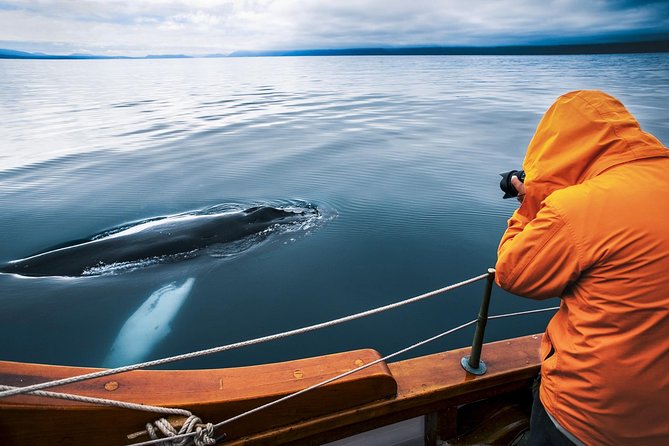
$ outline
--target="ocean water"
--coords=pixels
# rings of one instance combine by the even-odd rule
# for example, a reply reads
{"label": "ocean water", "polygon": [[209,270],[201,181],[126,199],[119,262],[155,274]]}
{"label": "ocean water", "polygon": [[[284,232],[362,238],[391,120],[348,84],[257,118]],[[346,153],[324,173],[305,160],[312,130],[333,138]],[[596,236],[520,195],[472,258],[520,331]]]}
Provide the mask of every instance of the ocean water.
{"label": "ocean water", "polygon": [[[136,222],[212,209],[237,209],[266,204],[284,206],[305,203],[320,208],[322,217],[296,231],[273,234],[266,241],[253,240],[234,254],[207,252],[199,256],[79,277],[25,277],[0,273],[0,359],[88,366],[107,364],[120,346],[131,352],[123,361],[152,359],[220,345],[292,329],[383,305],[481,274],[495,263],[497,244],[516,202],[501,199],[497,173],[519,167],[526,147],[541,116],[557,96],[575,89],[601,89],[619,97],[646,130],[669,143],[669,54],[585,56],[308,57],[169,60],[0,61],[0,264]],[[174,368],[225,367],[285,360],[359,348],[374,348],[386,354],[475,318],[484,287],[482,281],[451,293],[367,319],[281,341],[168,366]],[[537,315],[489,323],[487,341],[543,331],[549,315]],[[532,302],[494,289],[491,313],[555,306],[556,301]],[[464,346],[472,340],[471,328],[412,353],[416,355]]]}

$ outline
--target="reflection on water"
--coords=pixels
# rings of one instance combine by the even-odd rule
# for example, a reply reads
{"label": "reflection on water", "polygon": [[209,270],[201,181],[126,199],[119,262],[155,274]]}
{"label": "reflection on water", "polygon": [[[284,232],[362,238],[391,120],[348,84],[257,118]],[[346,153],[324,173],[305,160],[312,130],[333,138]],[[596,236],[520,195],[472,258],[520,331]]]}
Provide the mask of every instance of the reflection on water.
{"label": "reflection on water", "polygon": [[[152,357],[170,355],[290,329],[378,306],[476,275],[495,263],[496,246],[515,203],[501,200],[497,173],[518,167],[539,118],[557,96],[573,89],[602,89],[620,98],[645,128],[666,143],[669,139],[666,107],[669,97],[669,55],[651,55],[495,57],[367,57],[64,61],[0,60],[0,140],[4,141],[0,156],[0,262],[23,258],[44,248],[159,215],[173,215],[222,203],[303,200],[334,211],[339,217],[301,240],[218,263],[207,258],[143,269],[117,276],[24,279],[0,273],[0,334],[15,341],[0,346],[0,358],[98,366],[126,317],[163,284],[195,278],[198,285],[171,324],[172,332],[149,353]],[[184,364],[175,367],[215,366],[265,362],[369,346],[386,353],[475,316],[481,289],[474,287],[365,321],[290,340]],[[514,336],[542,330],[548,318],[539,315],[519,321],[489,324],[490,338]],[[543,306],[496,291],[492,309],[501,311]],[[472,334],[464,333],[434,346],[430,351],[465,345]]]}

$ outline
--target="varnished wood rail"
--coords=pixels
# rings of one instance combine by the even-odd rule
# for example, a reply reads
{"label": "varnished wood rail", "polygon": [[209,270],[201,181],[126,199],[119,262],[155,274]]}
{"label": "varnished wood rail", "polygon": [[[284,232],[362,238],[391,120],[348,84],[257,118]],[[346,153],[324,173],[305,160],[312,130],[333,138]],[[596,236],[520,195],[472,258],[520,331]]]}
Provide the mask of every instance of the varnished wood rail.
{"label": "varnished wood rail", "polygon": [[[482,351],[489,371],[484,375],[477,376],[464,372],[459,360],[470,351],[469,347],[388,364],[398,388],[396,396],[347,410],[334,413],[290,425],[283,428],[271,430],[224,443],[231,446],[252,445],[317,445],[333,441],[373,429],[426,414],[426,444],[436,444],[437,440],[456,439],[448,444],[469,444],[457,442],[457,437],[464,436],[474,429],[487,429],[461,418],[460,412],[467,410],[467,404],[486,412],[474,414],[483,419],[510,408],[512,411],[521,402],[528,403],[525,399],[538,372],[540,363],[539,348],[541,335],[532,335],[485,344]],[[497,429],[501,432],[490,432],[486,438],[496,438],[501,435],[502,443],[506,438],[504,428],[517,423],[515,418],[506,427],[498,424],[487,430]]]}
{"label": "varnished wood rail", "polygon": [[[470,348],[460,349],[389,364],[381,363],[286,402],[224,426],[226,445],[320,444],[413,417],[426,414],[429,441],[462,435],[463,425],[458,414],[469,403],[490,401],[527,388],[539,367],[539,336],[534,335],[486,344],[482,352],[489,370],[485,375],[475,377],[461,369],[460,359]],[[272,364],[239,368],[178,371],[135,371],[54,388],[49,390],[153,405],[188,409],[208,422],[215,423],[378,359],[380,355],[371,349]],[[76,445],[128,445],[126,435],[143,429],[144,424],[158,418],[154,414],[26,395],[17,395],[0,400],[0,444],[10,446],[41,444]],[[87,373],[96,369],[9,362],[0,362],[0,384],[20,386]]]}

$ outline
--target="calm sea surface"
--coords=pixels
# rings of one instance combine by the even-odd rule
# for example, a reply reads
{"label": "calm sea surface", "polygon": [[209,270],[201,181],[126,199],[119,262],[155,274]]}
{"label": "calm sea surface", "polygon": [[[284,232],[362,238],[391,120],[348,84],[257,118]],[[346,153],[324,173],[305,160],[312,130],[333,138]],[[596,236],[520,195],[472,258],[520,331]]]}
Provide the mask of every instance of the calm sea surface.
{"label": "calm sea surface", "polygon": [[[0,61],[0,264],[74,240],[80,240],[124,224],[219,206],[308,202],[321,208],[325,217],[304,230],[231,257],[206,256],[113,274],[76,278],[49,277],[29,278],[0,273],[0,359],[91,366],[101,366],[115,342],[131,346],[141,359],[151,359],[234,342],[312,324],[397,301],[480,274],[495,263],[497,243],[516,204],[500,197],[498,172],[519,167],[527,145],[542,114],[559,95],[575,89],[602,89],[620,98],[648,132],[669,143],[669,55],[492,57],[335,57],[166,60]],[[482,282],[452,293],[368,319],[278,342],[170,366],[176,368],[219,367],[276,361],[366,347],[389,353],[476,317],[483,288]],[[543,331],[549,315],[490,322],[487,338],[491,340]],[[496,313],[555,305],[557,301],[531,302],[495,289],[491,312]],[[143,329],[125,324],[151,297],[183,301],[183,305],[147,316]],[[413,354],[417,355],[462,346],[471,341],[471,328]]]}

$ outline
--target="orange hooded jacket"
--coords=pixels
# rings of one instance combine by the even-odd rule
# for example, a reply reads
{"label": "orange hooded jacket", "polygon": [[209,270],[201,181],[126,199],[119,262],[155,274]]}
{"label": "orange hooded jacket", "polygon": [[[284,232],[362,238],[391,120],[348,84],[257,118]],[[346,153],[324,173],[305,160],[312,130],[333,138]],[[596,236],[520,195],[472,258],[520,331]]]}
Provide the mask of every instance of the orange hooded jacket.
{"label": "orange hooded jacket", "polygon": [[524,162],[526,195],[519,209],[513,213],[499,247],[496,274],[497,285],[515,294],[536,299],[562,297],[561,306],[548,325],[540,347],[542,357],[540,398],[547,411],[560,425],[586,445],[625,445],[668,446],[669,441],[669,151],[653,136],[642,131],[634,118],[616,98],[597,91],[576,91],[560,97],[544,115],[528,148]]}

